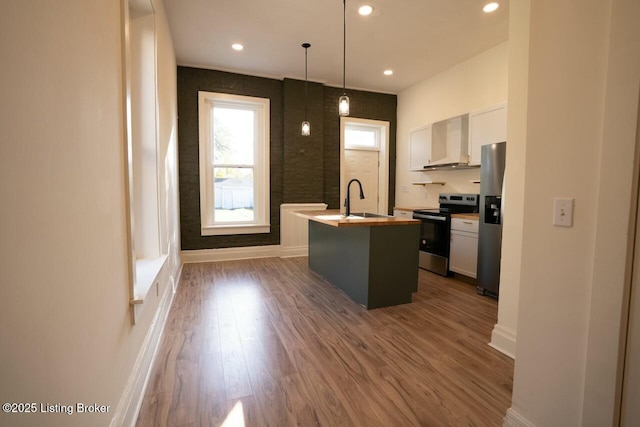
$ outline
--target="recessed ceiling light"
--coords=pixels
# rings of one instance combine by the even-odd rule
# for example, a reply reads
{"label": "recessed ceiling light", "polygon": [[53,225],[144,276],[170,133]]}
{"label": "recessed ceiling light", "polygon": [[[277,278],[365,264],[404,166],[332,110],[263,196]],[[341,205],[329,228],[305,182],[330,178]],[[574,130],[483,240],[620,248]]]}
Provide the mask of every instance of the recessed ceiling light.
{"label": "recessed ceiling light", "polygon": [[363,16],[367,16],[371,14],[373,11],[373,7],[369,5],[364,5],[359,8],[359,14]]}
{"label": "recessed ceiling light", "polygon": [[486,13],[490,13],[493,12],[499,8],[499,4],[496,2],[490,2],[492,3],[488,3],[483,7],[483,11]]}
{"label": "recessed ceiling light", "polygon": [[387,69],[389,70],[385,70],[383,73],[384,75],[389,76],[393,74],[393,70]]}
{"label": "recessed ceiling light", "polygon": [[236,43],[232,45],[232,48],[237,51],[242,51],[244,47],[243,46],[242,44]]}

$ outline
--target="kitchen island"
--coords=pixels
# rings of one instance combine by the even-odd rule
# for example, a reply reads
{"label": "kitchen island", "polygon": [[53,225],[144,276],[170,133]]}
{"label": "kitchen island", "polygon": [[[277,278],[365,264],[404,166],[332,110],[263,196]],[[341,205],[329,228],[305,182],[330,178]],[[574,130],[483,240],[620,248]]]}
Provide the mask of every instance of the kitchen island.
{"label": "kitchen island", "polygon": [[363,214],[353,214],[348,217],[341,215],[338,209],[324,211],[301,211],[296,214],[309,219],[309,265],[312,270],[322,276],[357,302],[370,309],[407,303],[411,302],[412,293],[417,291],[420,221],[409,218],[390,217],[385,215]]}

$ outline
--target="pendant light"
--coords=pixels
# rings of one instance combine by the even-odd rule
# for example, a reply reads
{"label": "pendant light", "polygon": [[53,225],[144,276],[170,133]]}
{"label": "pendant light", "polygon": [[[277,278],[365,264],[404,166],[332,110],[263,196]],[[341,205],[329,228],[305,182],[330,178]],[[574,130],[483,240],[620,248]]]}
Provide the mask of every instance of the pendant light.
{"label": "pendant light", "polygon": [[346,74],[346,0],[343,0],[343,93],[339,100],[339,116],[349,116],[349,98],[346,94],[345,84]]}
{"label": "pendant light", "polygon": [[310,136],[310,124],[307,118],[307,102],[308,90],[307,85],[308,87],[307,70],[307,50],[311,45],[308,43],[303,43],[302,46],[305,50],[305,103],[304,120],[301,127],[302,136]]}

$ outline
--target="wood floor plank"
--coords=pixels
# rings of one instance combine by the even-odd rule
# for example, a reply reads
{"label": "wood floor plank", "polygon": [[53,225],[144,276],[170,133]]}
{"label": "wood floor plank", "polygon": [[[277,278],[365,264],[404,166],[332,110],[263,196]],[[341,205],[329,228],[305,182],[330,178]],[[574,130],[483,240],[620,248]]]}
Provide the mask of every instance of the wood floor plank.
{"label": "wood floor plank", "polygon": [[221,350],[227,398],[232,399],[248,396],[252,394],[250,381],[245,361],[238,329],[230,295],[229,284],[237,283],[237,279],[233,278],[227,273],[225,276],[231,279],[229,283],[223,282],[215,285],[219,288],[215,291],[218,296],[217,301],[218,325],[220,337]]}
{"label": "wood floor plank", "polygon": [[160,393],[146,394],[138,416],[136,427],[147,427],[168,426],[168,414],[172,398],[171,393],[162,392]]}
{"label": "wood floor plank", "polygon": [[176,363],[176,377],[171,395],[172,399],[169,409],[167,421],[167,425],[179,426],[197,421],[197,399],[199,383],[199,361],[188,359],[178,359]]}
{"label": "wood floor plank", "polygon": [[487,345],[497,318],[497,301],[476,294],[474,286],[420,270],[418,288],[410,304],[368,311],[309,269],[307,257],[286,259],[261,259],[185,265],[139,415],[138,426],[218,426],[235,421],[249,426],[499,426],[511,402],[513,361]]}
{"label": "wood floor plank", "polygon": [[259,410],[258,404],[253,396],[245,396],[240,398],[228,400],[226,403],[226,417],[222,423],[214,424],[207,424],[211,426],[222,426],[226,420],[228,426],[248,426],[262,427],[267,425]]}
{"label": "wood floor plank", "polygon": [[169,333],[165,332],[162,342],[155,357],[154,368],[151,373],[147,390],[147,394],[153,395],[158,393],[172,391],[176,376],[176,362],[183,344],[184,335],[180,333]]}
{"label": "wood floor plank", "polygon": [[299,346],[290,350],[290,355],[298,373],[302,383],[309,397],[314,404],[316,409],[316,415],[323,425],[358,425],[355,421],[349,414],[349,408],[345,407],[344,397],[339,385],[344,382],[344,378],[338,378],[325,364],[321,370],[320,368],[323,364],[317,360],[328,361],[322,355],[314,354],[314,350],[303,346]]}
{"label": "wood floor plank", "polygon": [[199,426],[209,426],[222,425],[228,414],[228,407],[226,395],[222,358],[220,353],[209,353],[201,355],[199,367],[199,384],[197,402],[197,410],[196,414]]}

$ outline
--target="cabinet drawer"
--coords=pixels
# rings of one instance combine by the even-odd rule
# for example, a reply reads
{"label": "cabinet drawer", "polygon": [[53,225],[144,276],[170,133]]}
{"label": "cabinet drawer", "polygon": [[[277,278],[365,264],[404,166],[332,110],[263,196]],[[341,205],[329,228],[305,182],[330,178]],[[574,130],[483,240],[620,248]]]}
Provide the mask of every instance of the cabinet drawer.
{"label": "cabinet drawer", "polygon": [[457,230],[464,231],[474,233],[478,233],[479,225],[479,220],[473,220],[461,218],[451,218],[451,230]]}

